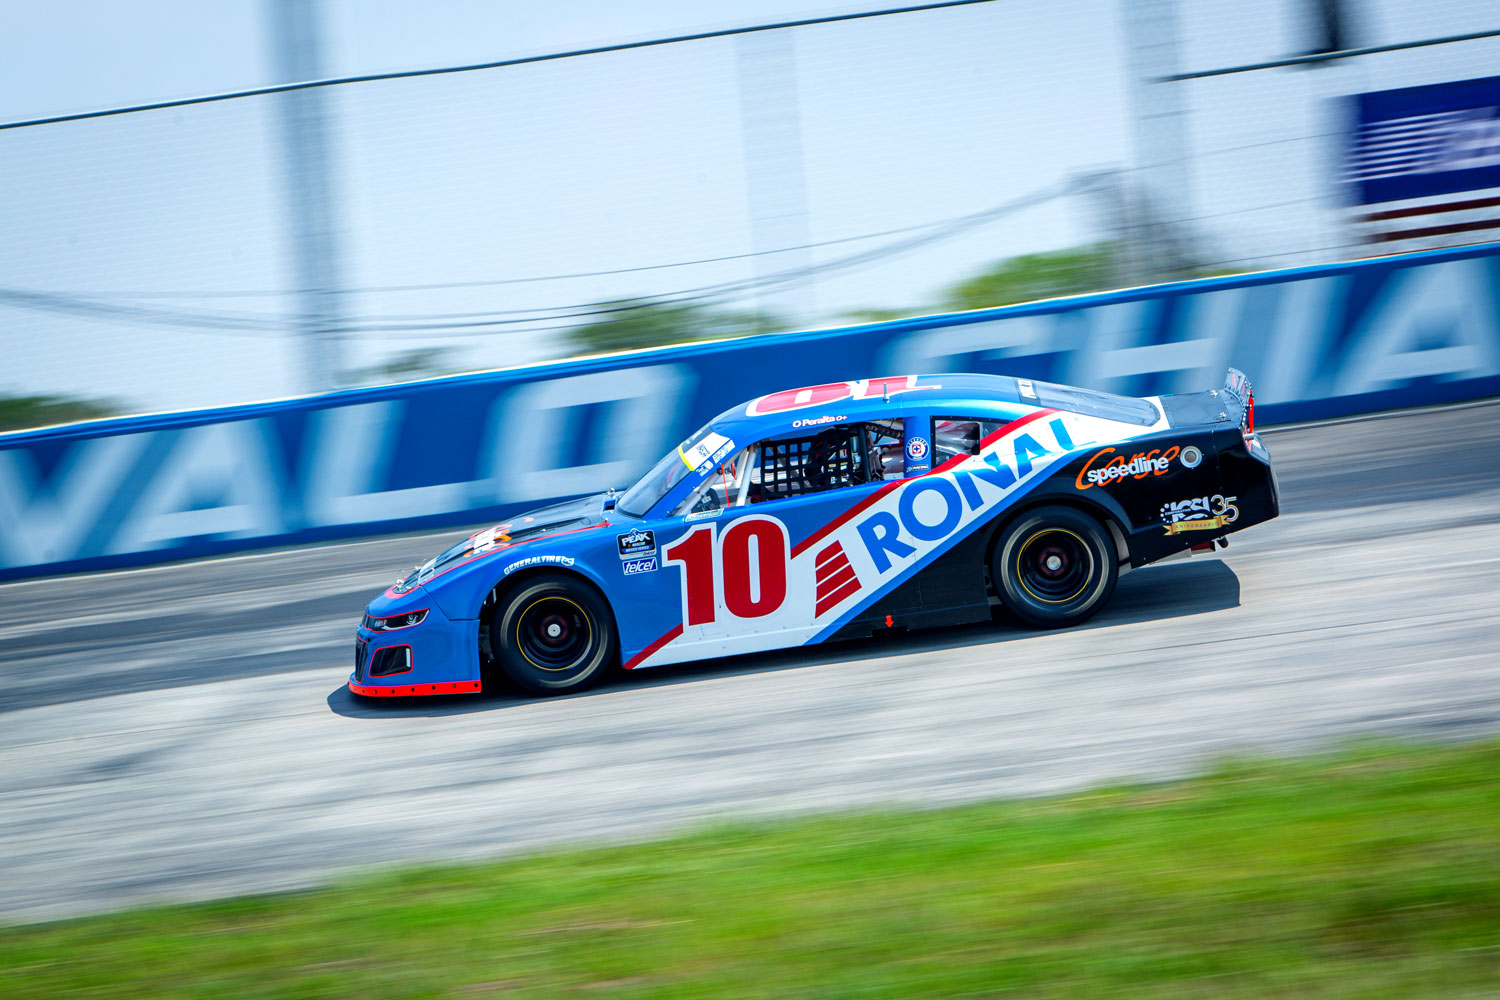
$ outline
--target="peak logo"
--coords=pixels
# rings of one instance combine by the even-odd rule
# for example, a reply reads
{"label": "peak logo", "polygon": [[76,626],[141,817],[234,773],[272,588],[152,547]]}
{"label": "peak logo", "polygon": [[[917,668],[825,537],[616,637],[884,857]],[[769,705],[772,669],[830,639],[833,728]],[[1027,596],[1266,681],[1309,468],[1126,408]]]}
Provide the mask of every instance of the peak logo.
{"label": "peak logo", "polygon": [[1088,459],[1080,470],[1075,480],[1076,487],[1080,490],[1086,490],[1098,485],[1108,485],[1127,478],[1140,479],[1150,476],[1161,476],[1170,471],[1172,459],[1178,456],[1181,447],[1175,445],[1163,450],[1157,449],[1133,454],[1128,460],[1113,447],[1103,448]]}
{"label": "peak logo", "polygon": [[622,560],[654,556],[657,549],[654,530],[634,528],[630,532],[616,536],[619,556]]}

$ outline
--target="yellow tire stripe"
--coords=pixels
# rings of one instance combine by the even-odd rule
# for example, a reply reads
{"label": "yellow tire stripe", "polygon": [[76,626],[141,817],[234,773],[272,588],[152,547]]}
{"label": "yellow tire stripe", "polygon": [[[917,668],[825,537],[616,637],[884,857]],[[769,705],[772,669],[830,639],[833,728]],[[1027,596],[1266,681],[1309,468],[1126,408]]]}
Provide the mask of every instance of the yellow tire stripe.
{"label": "yellow tire stripe", "polygon": [[[1017,549],[1016,568],[1016,578],[1026,592],[1035,599],[1043,603],[1056,604],[1066,603],[1076,598],[1088,588],[1094,559],[1091,548],[1086,541],[1076,534],[1066,529],[1058,528],[1047,528],[1032,535]],[[1079,542],[1089,557],[1089,574],[1085,578],[1083,585],[1073,594],[1065,598],[1053,600],[1039,596],[1027,586],[1021,570],[1021,558],[1028,546],[1038,538],[1052,532],[1067,534]]]}
{"label": "yellow tire stripe", "polygon": [[586,610],[569,599],[555,595],[549,595],[532,602],[516,617],[516,648],[530,664],[538,669],[550,672],[563,672],[574,667],[563,667],[553,668],[544,666],[533,661],[526,653],[520,637],[521,624],[528,610],[547,600],[558,600],[566,602],[579,610],[588,628],[589,645],[592,645],[592,628],[591,619]]}

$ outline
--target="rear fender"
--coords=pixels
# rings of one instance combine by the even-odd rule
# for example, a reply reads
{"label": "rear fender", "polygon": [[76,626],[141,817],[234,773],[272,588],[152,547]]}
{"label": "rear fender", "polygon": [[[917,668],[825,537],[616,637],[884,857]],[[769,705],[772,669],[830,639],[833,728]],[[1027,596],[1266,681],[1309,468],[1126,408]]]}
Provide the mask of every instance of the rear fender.
{"label": "rear fender", "polygon": [[1128,542],[1130,521],[1123,507],[1109,494],[1105,493],[1096,497],[1071,488],[1071,479],[1052,482],[1030,494],[1019,504],[1002,512],[989,526],[985,542],[985,550],[987,554],[992,550],[995,539],[1008,523],[1037,507],[1047,505],[1062,505],[1076,509],[1093,517],[1107,528],[1115,544],[1117,556],[1122,565],[1129,565],[1133,556]]}

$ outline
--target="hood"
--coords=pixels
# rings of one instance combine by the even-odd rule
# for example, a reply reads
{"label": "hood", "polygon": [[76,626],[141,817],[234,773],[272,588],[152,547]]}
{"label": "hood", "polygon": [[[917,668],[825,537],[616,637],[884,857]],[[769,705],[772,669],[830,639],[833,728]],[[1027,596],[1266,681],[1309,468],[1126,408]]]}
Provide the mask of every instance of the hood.
{"label": "hood", "polygon": [[389,593],[397,596],[409,593],[449,567],[473,557],[508,548],[557,533],[596,525],[608,520],[603,509],[604,498],[609,494],[597,494],[535,509],[474,533],[401,578]]}
{"label": "hood", "polygon": [[543,534],[601,523],[606,520],[603,510],[603,502],[606,494],[598,494],[535,509],[513,517],[485,531],[496,531],[501,541],[507,540],[513,544],[537,537]]}

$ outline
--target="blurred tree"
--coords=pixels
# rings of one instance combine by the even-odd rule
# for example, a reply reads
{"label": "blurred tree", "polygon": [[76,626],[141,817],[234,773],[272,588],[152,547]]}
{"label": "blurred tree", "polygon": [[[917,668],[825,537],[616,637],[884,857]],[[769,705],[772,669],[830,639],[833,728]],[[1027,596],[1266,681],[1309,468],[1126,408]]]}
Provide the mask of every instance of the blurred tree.
{"label": "blurred tree", "polygon": [[956,311],[987,308],[1067,295],[1110,289],[1113,247],[1107,243],[1028,254],[1000,260],[986,270],[947,289],[939,306],[944,310]]}
{"label": "blurred tree", "polygon": [[574,352],[580,354],[608,353],[709,339],[740,337],[783,330],[787,325],[778,317],[761,312],[723,310],[695,303],[657,302],[647,299],[599,303],[600,308],[614,310],[598,320],[567,331],[566,337]]}
{"label": "blurred tree", "polygon": [[461,367],[454,361],[454,349],[445,347],[409,349],[392,356],[378,365],[346,372],[343,378],[348,385],[379,385],[438,377],[455,373]]}
{"label": "blurred tree", "polygon": [[121,412],[120,404],[109,400],[77,399],[59,396],[0,396],[0,432],[32,428],[112,416]]}
{"label": "blurred tree", "polygon": [[858,324],[885,322],[921,315],[925,310],[918,308],[905,309],[893,308],[862,308],[848,311],[840,314],[840,318]]}

